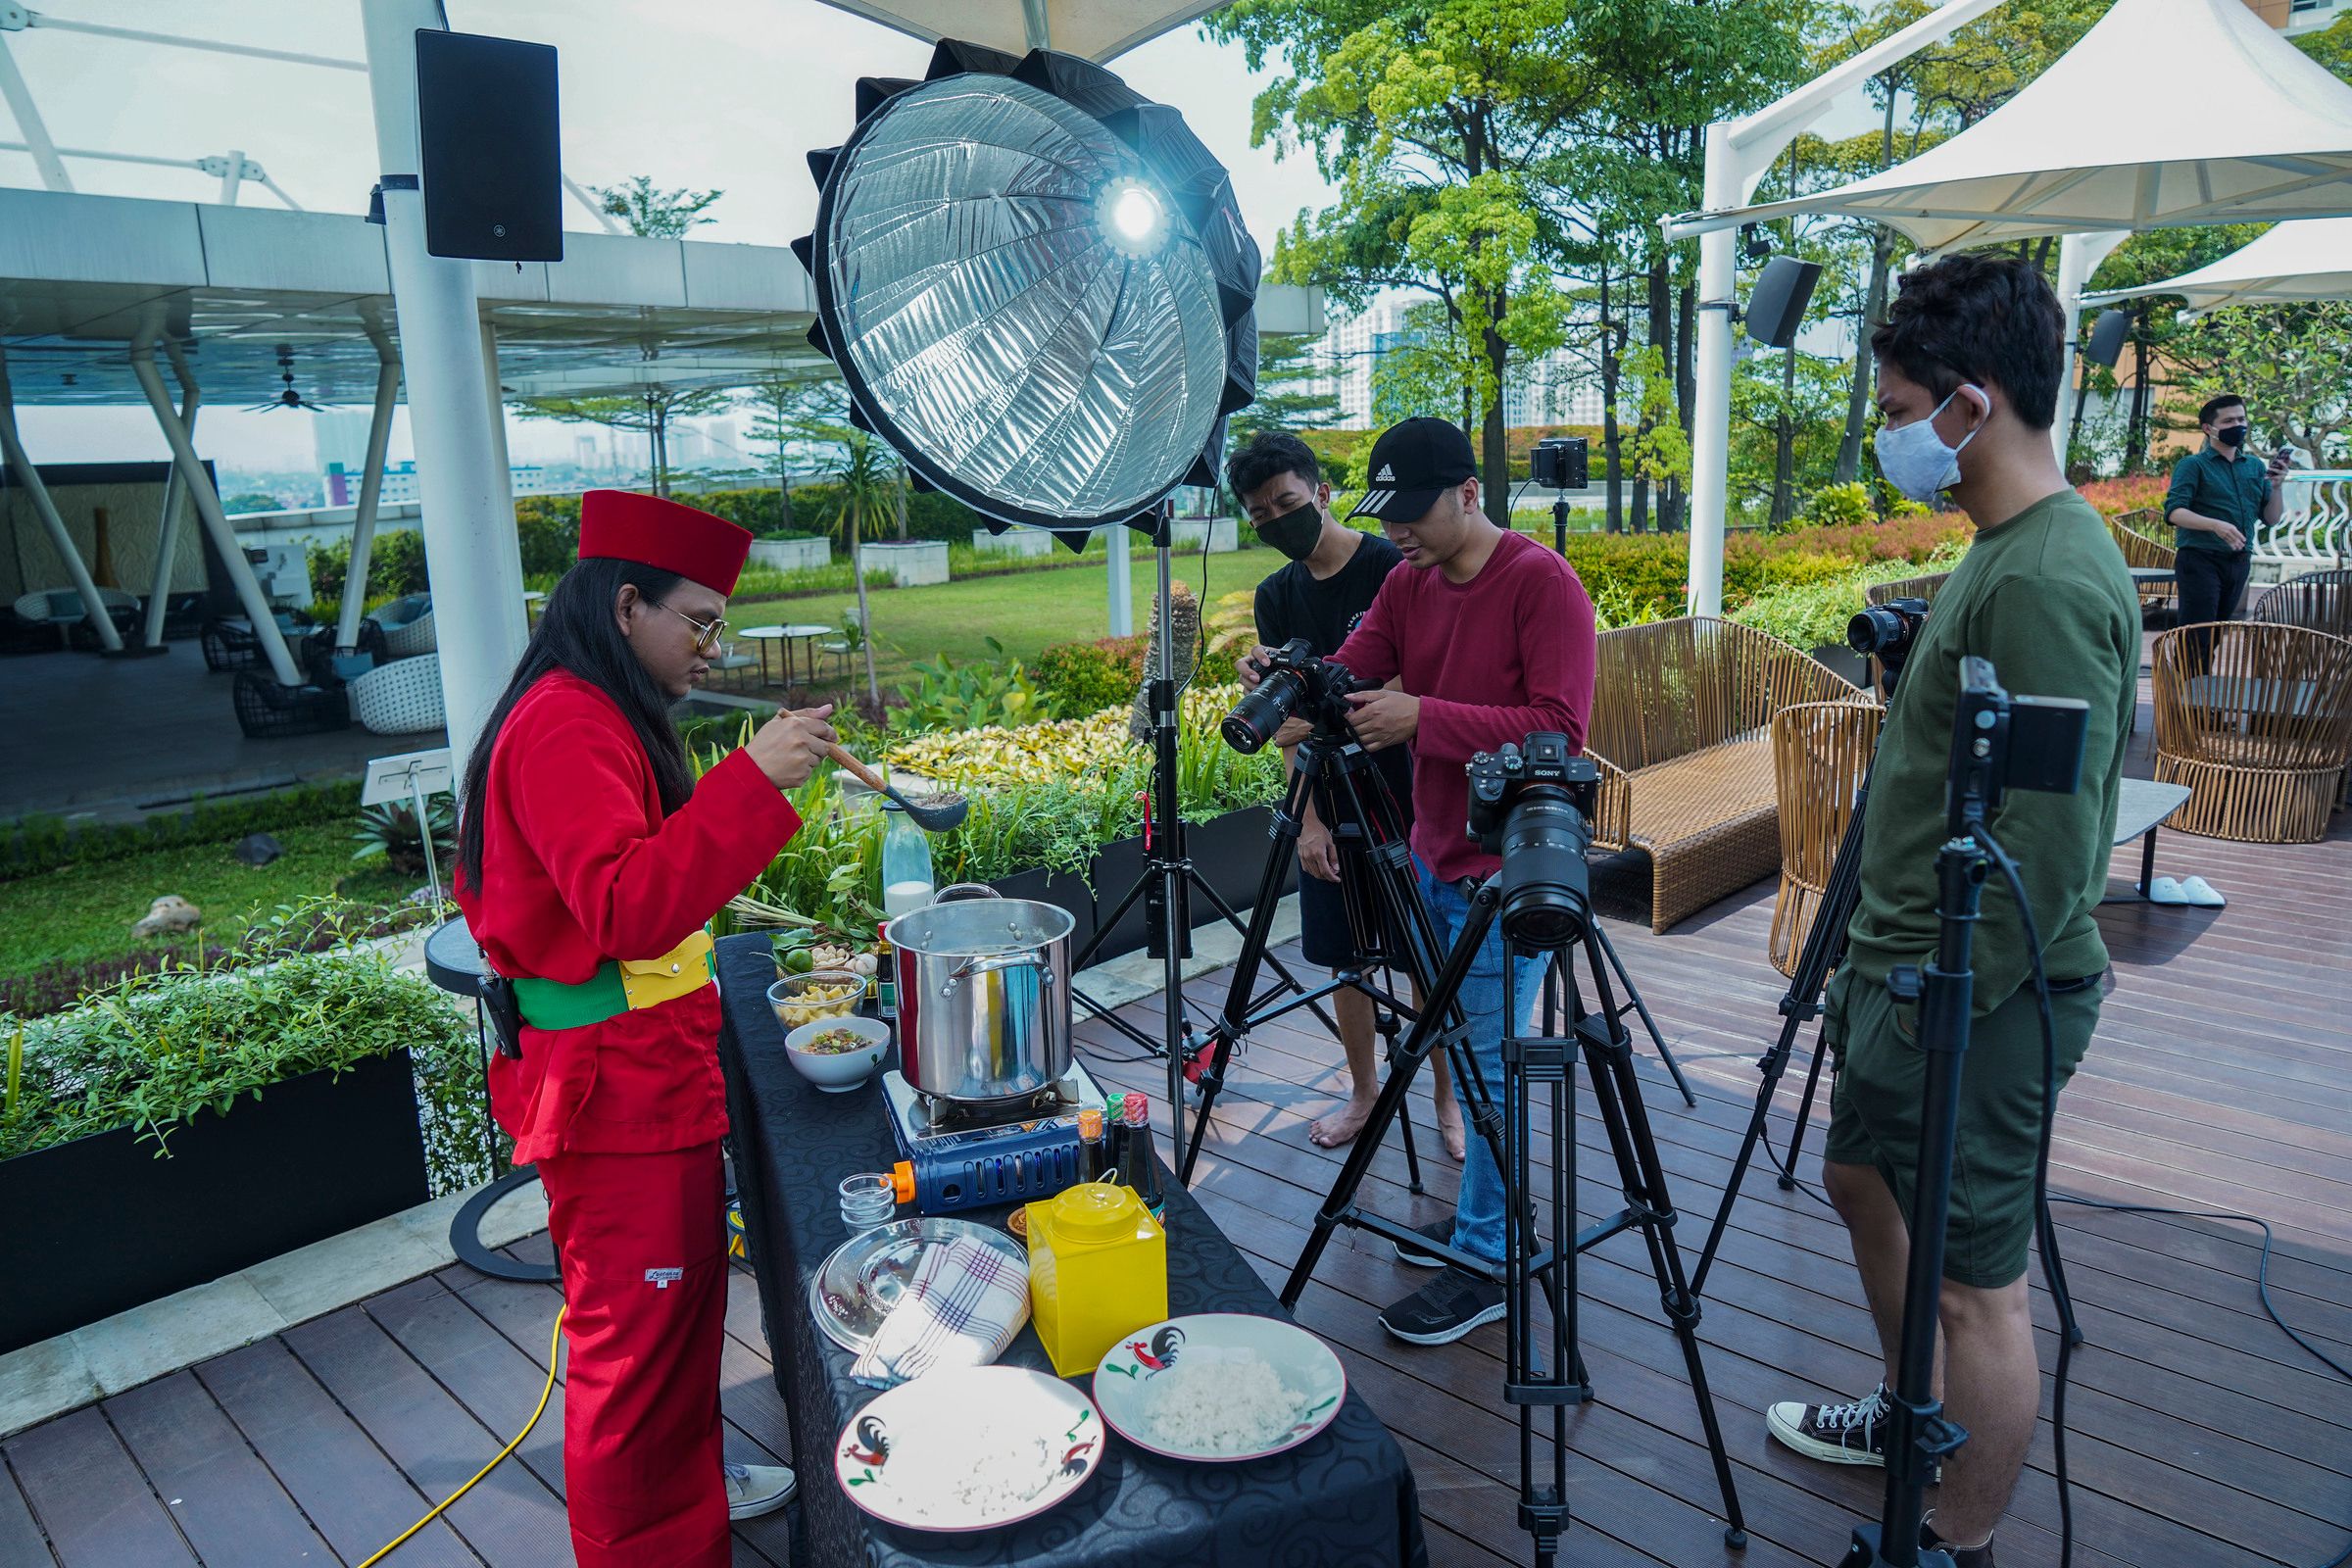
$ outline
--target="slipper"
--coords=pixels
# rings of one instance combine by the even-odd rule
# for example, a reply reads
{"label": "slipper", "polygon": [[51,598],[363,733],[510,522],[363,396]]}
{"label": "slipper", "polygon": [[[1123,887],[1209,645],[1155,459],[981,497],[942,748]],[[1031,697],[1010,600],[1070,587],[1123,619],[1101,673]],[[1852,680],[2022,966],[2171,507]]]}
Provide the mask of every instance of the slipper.
{"label": "slipper", "polygon": [[2227,898],[2200,876],[2192,875],[2181,882],[2180,889],[2187,903],[2194,906],[2208,908],[2221,908],[2227,906]]}
{"label": "slipper", "polygon": [[2178,879],[2168,876],[2154,878],[2148,889],[2147,899],[2150,904],[2168,906],[2184,906],[2191,902],[2182,884]]}

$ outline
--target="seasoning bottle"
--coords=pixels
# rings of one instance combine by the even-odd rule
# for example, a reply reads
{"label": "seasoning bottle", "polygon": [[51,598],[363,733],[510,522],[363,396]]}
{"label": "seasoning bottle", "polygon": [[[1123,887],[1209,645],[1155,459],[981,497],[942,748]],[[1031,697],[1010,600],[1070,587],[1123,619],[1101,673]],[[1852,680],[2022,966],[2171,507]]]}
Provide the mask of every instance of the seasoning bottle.
{"label": "seasoning bottle", "polygon": [[1082,1183],[1096,1183],[1107,1167],[1102,1113],[1099,1107],[1087,1106],[1078,1112],[1078,1128],[1080,1144],[1078,1180]]}
{"label": "seasoning bottle", "polygon": [[1156,1218],[1164,1209],[1165,1199],[1148,1116],[1148,1102],[1141,1091],[1130,1091],[1125,1095],[1123,1107],[1124,1135],[1119,1156],[1121,1182],[1132,1189]]}

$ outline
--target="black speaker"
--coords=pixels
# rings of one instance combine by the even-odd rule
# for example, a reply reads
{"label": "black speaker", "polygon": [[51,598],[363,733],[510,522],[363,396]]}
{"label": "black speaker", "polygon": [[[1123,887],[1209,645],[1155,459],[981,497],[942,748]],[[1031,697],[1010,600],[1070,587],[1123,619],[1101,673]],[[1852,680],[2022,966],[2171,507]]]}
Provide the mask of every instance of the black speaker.
{"label": "black speaker", "polygon": [[416,34],[416,72],[421,188],[428,252],[436,257],[518,262],[563,260],[557,51],[552,46],[482,35],[420,28]]}
{"label": "black speaker", "polygon": [[2129,337],[2132,320],[2132,312],[2120,309],[2111,309],[2100,313],[2083,352],[2084,358],[2113,369]]}
{"label": "black speaker", "polygon": [[1822,270],[1822,265],[1780,256],[1765,266],[1752,288],[1744,315],[1747,334],[1753,340],[1774,348],[1789,348],[1802,323],[1805,312]]}

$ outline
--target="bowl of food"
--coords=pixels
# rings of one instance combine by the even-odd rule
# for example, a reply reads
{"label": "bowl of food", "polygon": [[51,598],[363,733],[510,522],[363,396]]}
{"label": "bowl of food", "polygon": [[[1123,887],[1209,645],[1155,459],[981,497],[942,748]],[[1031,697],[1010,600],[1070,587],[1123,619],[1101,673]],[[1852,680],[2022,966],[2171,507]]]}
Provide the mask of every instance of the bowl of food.
{"label": "bowl of food", "polygon": [[787,975],[772,984],[767,996],[777,1020],[788,1032],[813,1022],[852,1016],[865,999],[872,983],[870,978],[852,971],[819,969],[808,973]]}
{"label": "bowl of food", "polygon": [[879,1064],[892,1039],[891,1026],[879,1020],[851,1016],[816,1020],[792,1029],[785,1038],[788,1056],[795,1068],[815,1087],[826,1092],[846,1093],[862,1085]]}

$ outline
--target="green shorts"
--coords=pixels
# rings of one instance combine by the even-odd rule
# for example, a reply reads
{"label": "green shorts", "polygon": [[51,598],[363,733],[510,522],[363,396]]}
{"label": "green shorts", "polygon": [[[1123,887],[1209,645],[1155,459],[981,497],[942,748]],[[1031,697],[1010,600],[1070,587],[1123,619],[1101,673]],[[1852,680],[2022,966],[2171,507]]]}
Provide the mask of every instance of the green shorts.
{"label": "green shorts", "polygon": [[[2000,1289],[2023,1277],[2034,1228],[2034,1186],[2041,1119],[2044,1057],[2034,991],[2029,984],[1974,1023],[1963,1068],[1949,1211],[1944,1278],[1976,1289]],[[1908,1216],[1915,1192],[1925,1060],[1916,1044],[1914,1006],[1897,1008],[1884,988],[1840,968],[1826,991],[1823,1036],[1837,1065],[1825,1160],[1877,1167]],[[2100,989],[2094,985],[2050,998],[2057,1048],[2057,1083],[2063,1089],[2085,1053],[2100,1011]]]}

